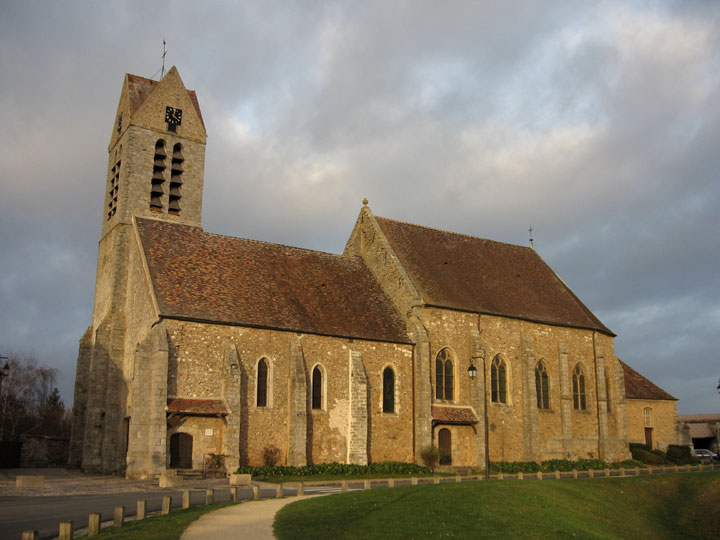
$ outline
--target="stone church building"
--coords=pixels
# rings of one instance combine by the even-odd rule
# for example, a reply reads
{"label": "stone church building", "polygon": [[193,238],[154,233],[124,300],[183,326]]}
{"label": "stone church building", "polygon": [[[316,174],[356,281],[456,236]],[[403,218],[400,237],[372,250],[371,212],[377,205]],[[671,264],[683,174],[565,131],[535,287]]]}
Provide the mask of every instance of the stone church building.
{"label": "stone church building", "polygon": [[271,444],[281,450],[280,463],[296,465],[329,462],[420,461],[420,451],[433,444],[445,450],[448,465],[484,467],[486,446],[492,461],[524,461],[584,457],[618,460],[628,457],[623,367],[614,354],[613,335],[532,249],[378,217],[364,203],[342,255],[207,233],[201,227],[206,132],[196,93],[186,89],[175,67],[160,82],[126,74],[111,134],[92,323],[79,343],[70,464],[90,471],[123,472],[129,477],[149,477],[170,469],[201,468],[211,454],[223,454],[228,471],[242,464],[262,464],[263,450]]}

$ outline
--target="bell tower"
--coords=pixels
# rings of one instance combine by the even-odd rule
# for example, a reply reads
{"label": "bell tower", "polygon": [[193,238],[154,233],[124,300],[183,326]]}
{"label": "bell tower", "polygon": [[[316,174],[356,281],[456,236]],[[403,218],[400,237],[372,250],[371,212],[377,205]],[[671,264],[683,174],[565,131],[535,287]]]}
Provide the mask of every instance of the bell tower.
{"label": "bell tower", "polygon": [[186,89],[176,68],[172,67],[161,81],[126,74],[110,140],[108,169],[102,232],[103,238],[116,224],[131,224],[132,216],[151,217],[197,226],[201,224],[202,190],[206,133],[195,91]]}
{"label": "bell tower", "polygon": [[108,149],[109,155],[98,257],[92,325],[81,339],[77,368],[70,463],[89,471],[120,472],[124,470],[127,445],[128,394],[133,375],[132,346],[127,327],[128,315],[133,309],[130,292],[132,268],[137,268],[134,217],[154,218],[191,226],[201,226],[203,178],[206,133],[196,94],[185,87],[176,68],[172,67],[160,82],[130,74],[125,76]]}

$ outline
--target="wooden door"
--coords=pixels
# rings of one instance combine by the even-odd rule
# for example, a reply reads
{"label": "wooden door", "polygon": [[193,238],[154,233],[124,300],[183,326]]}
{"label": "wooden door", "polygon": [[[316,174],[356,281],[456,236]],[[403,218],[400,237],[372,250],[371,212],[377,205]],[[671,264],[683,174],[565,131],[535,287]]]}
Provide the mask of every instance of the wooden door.
{"label": "wooden door", "polygon": [[170,463],[170,468],[181,469],[192,469],[192,452],[193,440],[192,436],[186,433],[176,433],[171,436],[170,443],[170,452],[171,456]]}
{"label": "wooden door", "polygon": [[452,465],[452,454],[451,433],[449,429],[443,428],[438,433],[438,448],[442,451],[443,455],[440,460],[441,465]]}
{"label": "wooden door", "polygon": [[645,438],[646,444],[651,450],[653,447],[653,440],[652,436],[653,428],[649,427],[645,427]]}

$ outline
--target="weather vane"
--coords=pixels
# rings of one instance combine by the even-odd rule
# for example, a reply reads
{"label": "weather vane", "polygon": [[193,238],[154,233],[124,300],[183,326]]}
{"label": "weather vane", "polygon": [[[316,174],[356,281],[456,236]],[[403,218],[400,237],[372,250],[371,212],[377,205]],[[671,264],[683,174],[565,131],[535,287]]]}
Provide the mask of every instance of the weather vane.
{"label": "weather vane", "polygon": [[531,225],[528,231],[530,236],[529,239],[530,246],[533,250],[534,248],[534,241],[532,233],[533,233],[533,229]]}

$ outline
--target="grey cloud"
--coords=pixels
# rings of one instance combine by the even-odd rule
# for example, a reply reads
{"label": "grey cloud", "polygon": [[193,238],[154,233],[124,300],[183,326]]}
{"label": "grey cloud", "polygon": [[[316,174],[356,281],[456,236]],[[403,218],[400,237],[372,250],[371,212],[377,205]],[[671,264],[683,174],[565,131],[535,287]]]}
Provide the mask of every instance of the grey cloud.
{"label": "grey cloud", "polygon": [[509,242],[526,244],[529,225],[536,228],[536,249],[610,328],[617,332],[617,355],[677,397],[682,412],[714,412],[718,402],[711,383],[717,377],[719,262],[718,236],[720,103],[720,14],[713,2],[661,2],[653,9],[644,3],[610,2],[457,2],[450,7],[433,2],[339,3],[246,2],[235,4],[116,2],[75,2],[61,6],[10,1],[0,6],[0,99],[5,127],[0,132],[0,247],[5,262],[0,277],[0,351],[36,349],[44,362],[61,367],[61,391],[69,402],[77,341],[90,319],[108,140],[124,71],[150,76],[159,69],[163,38],[168,40],[168,65],[177,64],[186,86],[197,89],[208,132],[203,222],[208,231],[341,252],[365,196],[377,214]]}

